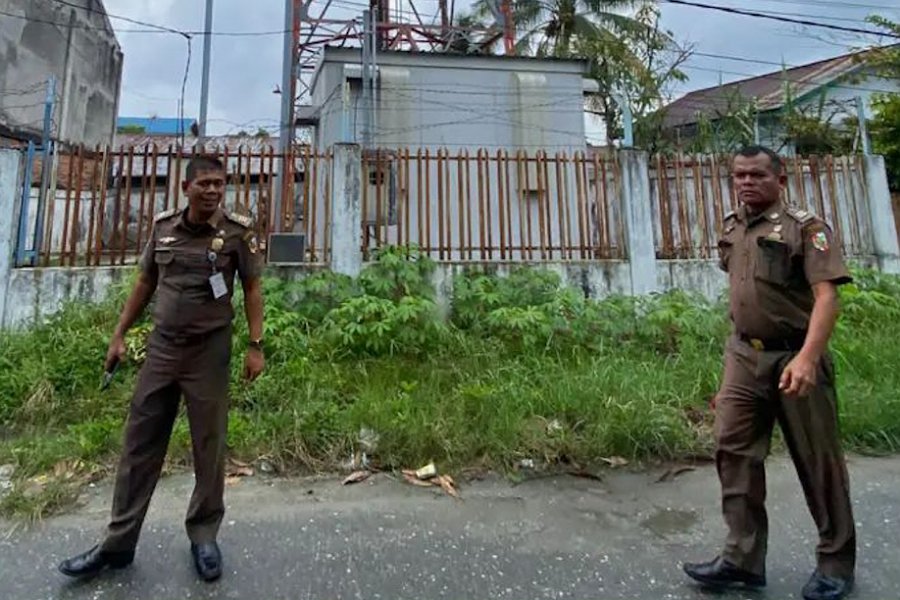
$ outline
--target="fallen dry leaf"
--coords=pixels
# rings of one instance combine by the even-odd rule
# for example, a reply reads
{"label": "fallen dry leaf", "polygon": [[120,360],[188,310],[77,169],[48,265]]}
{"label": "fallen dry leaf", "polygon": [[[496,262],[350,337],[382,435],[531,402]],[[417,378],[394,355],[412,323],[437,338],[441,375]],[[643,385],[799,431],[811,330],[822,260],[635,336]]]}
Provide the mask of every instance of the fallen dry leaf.
{"label": "fallen dry leaf", "polygon": [[342,485],[354,484],[366,480],[371,476],[371,472],[366,470],[360,470],[352,473],[343,480]]}
{"label": "fallen dry leaf", "polygon": [[239,477],[250,477],[255,475],[255,470],[247,463],[234,459],[229,458],[227,462],[226,467],[226,476]]}
{"label": "fallen dry leaf", "polygon": [[402,474],[405,480],[409,483],[416,486],[421,487],[425,487],[429,488],[433,486],[431,482],[423,481],[417,478],[414,472],[403,471]]}
{"label": "fallen dry leaf", "polygon": [[455,483],[451,477],[447,475],[441,475],[443,476],[438,476],[433,479],[434,484],[440,486],[444,492],[453,497],[459,499],[460,497],[459,493],[455,486]]}
{"label": "fallen dry leaf", "polygon": [[598,481],[603,481],[602,475],[595,473],[582,469],[573,469],[566,472],[570,475],[575,477],[593,480]]}
{"label": "fallen dry leaf", "polygon": [[673,468],[669,469],[659,477],[656,481],[658,483],[666,482],[674,479],[680,475],[687,472],[694,471],[696,467],[688,466],[683,466],[681,467]]}
{"label": "fallen dry leaf", "polygon": [[629,461],[623,457],[617,456],[611,457],[605,457],[600,460],[602,460],[614,468],[618,467],[622,467],[628,465]]}

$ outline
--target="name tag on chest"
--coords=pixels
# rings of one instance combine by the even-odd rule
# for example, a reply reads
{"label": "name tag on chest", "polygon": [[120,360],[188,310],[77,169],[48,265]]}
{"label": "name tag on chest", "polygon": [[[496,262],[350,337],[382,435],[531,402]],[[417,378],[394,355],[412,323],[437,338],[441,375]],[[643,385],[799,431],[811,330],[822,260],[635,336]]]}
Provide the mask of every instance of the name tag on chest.
{"label": "name tag on chest", "polygon": [[209,280],[214,298],[219,299],[227,295],[228,289],[223,275],[220,271],[210,276]]}

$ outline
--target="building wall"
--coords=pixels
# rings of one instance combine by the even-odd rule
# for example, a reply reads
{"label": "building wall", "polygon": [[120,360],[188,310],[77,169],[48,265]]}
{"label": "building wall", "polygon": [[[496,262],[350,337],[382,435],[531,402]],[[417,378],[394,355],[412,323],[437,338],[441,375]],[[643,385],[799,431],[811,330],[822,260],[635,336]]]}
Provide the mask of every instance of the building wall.
{"label": "building wall", "polygon": [[56,104],[54,114],[54,136],[64,141],[91,145],[112,143],[118,104],[123,61],[123,55],[100,0],[71,0],[83,7],[79,9],[50,0],[0,0],[0,10],[17,16],[0,17],[0,125],[14,135],[39,136],[42,129],[47,80],[51,76],[56,78]]}
{"label": "building wall", "polygon": [[[533,159],[537,152],[544,152],[550,157],[564,153],[569,157],[586,150],[584,107],[584,63],[576,61],[390,52],[379,53],[375,124],[368,126],[360,76],[361,50],[328,48],[313,82],[313,104],[321,108],[316,143],[320,149],[342,142],[363,144],[367,127],[372,127],[372,147],[393,153],[408,148],[414,160],[418,151],[431,153],[424,167],[414,161],[405,175],[395,170],[383,174],[390,179],[388,195],[378,200],[375,185],[370,185],[364,218],[370,225],[372,238],[398,240],[396,214],[404,192],[419,191],[418,198],[410,203],[405,217],[412,223],[422,223],[435,233],[447,223],[445,239],[435,234],[429,245],[436,247],[440,240],[453,249],[465,244],[480,245],[485,236],[501,237],[498,222],[488,225],[493,231],[467,230],[462,222],[473,218],[463,206],[482,184],[495,191],[482,209],[496,215],[500,210],[497,191],[501,187],[495,162],[482,174],[473,160],[482,149],[493,155],[502,148],[514,160],[519,151]],[[574,192],[576,184],[573,170],[558,181],[551,164],[546,182],[533,161],[520,171],[514,165],[503,184],[518,195],[510,208],[510,220],[530,219],[529,230],[538,231],[546,211],[548,239],[560,240],[559,209],[576,215],[577,200],[572,192],[563,206],[556,204],[542,212],[542,196],[554,196],[563,185]],[[380,174],[371,154],[370,177],[377,180]],[[435,162],[436,153],[443,148],[449,153],[443,163]],[[381,233],[373,229],[378,221],[386,227]],[[450,255],[459,259],[462,253],[455,251]],[[510,242],[523,245],[518,237]],[[349,81],[349,95],[343,83]],[[376,215],[380,203],[382,215]]]}
{"label": "building wall", "polygon": [[[870,75],[862,76],[857,80],[853,80],[834,86],[825,86],[827,102],[835,102],[850,105],[858,95],[863,99],[864,109],[867,120],[874,117],[872,102],[875,96],[880,93],[900,93],[900,81]],[[801,100],[800,105],[811,109],[815,109],[819,101],[819,94],[813,94],[812,96]]]}
{"label": "building wall", "polygon": [[[585,149],[585,125],[583,105],[584,64],[577,61],[565,61],[386,52],[378,54],[379,81],[375,103],[374,145],[394,149],[402,147],[463,149],[500,148],[572,152]],[[317,141],[319,148],[338,142],[362,142],[366,123],[361,81],[358,77],[361,51],[353,49],[327,49],[313,84],[313,104],[321,107]],[[346,65],[355,70],[348,98],[342,89]]]}
{"label": "building wall", "polygon": [[[858,96],[862,99],[864,112],[867,120],[876,116],[872,101],[879,93],[900,93],[900,81],[892,80],[870,75],[860,75],[858,79],[824,87],[820,90],[808,96],[799,98],[797,102],[798,109],[809,115],[817,115],[824,95],[824,105],[821,111],[823,118],[831,118],[837,126],[842,120],[851,117],[856,117],[857,113],[855,102]],[[777,118],[763,119],[761,121],[761,143],[777,148],[781,145],[785,135],[783,127]],[[792,143],[782,148],[785,154],[791,155],[797,153]]]}

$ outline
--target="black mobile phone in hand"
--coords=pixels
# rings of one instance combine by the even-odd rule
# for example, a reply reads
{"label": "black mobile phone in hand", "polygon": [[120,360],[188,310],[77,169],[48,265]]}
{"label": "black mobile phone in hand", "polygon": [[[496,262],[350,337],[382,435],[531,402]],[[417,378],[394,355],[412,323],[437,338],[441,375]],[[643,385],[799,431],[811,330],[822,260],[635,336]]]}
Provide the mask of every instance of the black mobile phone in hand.
{"label": "black mobile phone in hand", "polygon": [[112,366],[109,370],[104,372],[102,383],[100,389],[102,392],[109,388],[110,385],[119,366],[120,361],[117,357],[113,362]]}

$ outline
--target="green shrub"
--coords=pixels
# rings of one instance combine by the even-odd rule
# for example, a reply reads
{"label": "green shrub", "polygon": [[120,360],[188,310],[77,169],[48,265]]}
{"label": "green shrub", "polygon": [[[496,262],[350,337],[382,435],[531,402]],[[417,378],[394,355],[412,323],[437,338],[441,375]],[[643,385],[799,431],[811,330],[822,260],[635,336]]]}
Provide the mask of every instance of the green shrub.
{"label": "green shrub", "polygon": [[[729,331],[726,305],[681,291],[636,298],[614,296],[601,301],[586,300],[581,290],[561,286],[558,274],[538,269],[515,269],[505,278],[481,272],[461,276],[455,280],[449,320],[442,319],[431,288],[434,263],[416,252],[388,248],[356,280],[322,272],[300,281],[265,280],[267,371],[251,386],[239,380],[247,327],[240,309],[235,331],[229,446],[234,455],[249,461],[263,456],[286,469],[330,470],[365,450],[369,459],[384,467],[414,467],[433,459],[446,469],[477,463],[506,468],[527,457],[539,463],[594,463],[613,455],[632,459],[671,458],[709,452],[711,444],[709,403],[721,376],[723,343]],[[47,323],[24,332],[0,333],[0,463],[15,463],[19,480],[50,470],[59,460],[73,458],[111,464],[117,452],[137,366],[133,360],[124,366],[109,392],[98,392],[103,355],[126,291],[123,287],[100,306],[68,305]],[[893,368],[900,353],[900,278],[854,269],[855,283],[841,288],[843,312],[831,344],[837,367],[842,434],[848,448],[871,453],[900,450],[900,369]],[[189,430],[181,417],[170,445],[173,462],[190,458]],[[130,356],[139,358],[150,326],[145,319],[129,338]],[[13,495],[8,511],[22,513],[21,495]]]}

